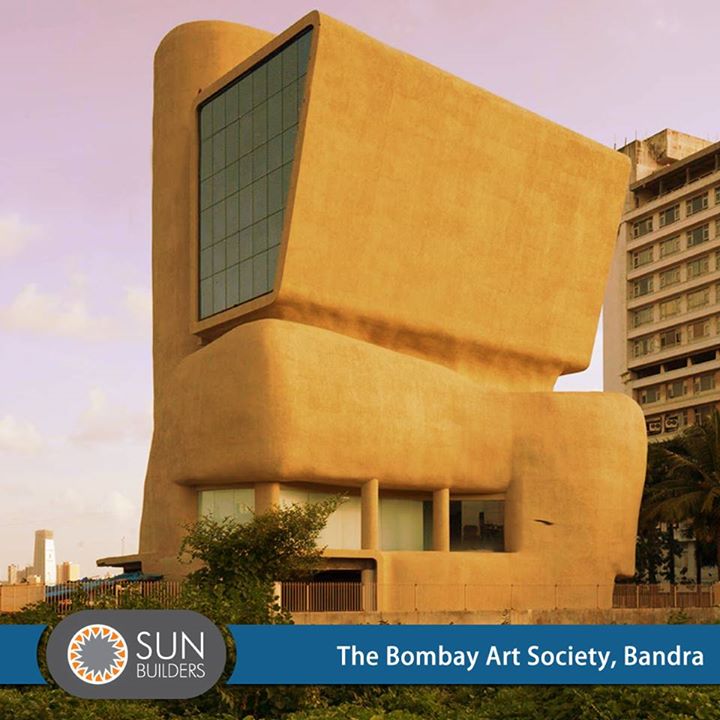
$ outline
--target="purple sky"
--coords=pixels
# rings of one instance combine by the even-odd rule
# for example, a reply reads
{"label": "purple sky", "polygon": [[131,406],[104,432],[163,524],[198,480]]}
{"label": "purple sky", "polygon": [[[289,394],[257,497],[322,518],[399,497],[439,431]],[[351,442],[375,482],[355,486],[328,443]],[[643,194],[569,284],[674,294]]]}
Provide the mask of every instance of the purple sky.
{"label": "purple sky", "polygon": [[[0,86],[3,92],[0,149],[0,579],[8,562],[30,563],[34,529],[54,528],[59,559],[80,562],[84,573],[95,573],[94,558],[124,551],[136,551],[142,486],[151,427],[150,301],[150,164],[152,55],[162,36],[177,23],[215,17],[280,32],[313,7],[296,1],[148,0],[0,0]],[[514,2],[334,0],[320,9],[386,42],[610,146],[669,127],[716,140],[720,129],[716,100],[718,5],[705,0],[686,6],[664,0],[614,1]],[[598,344],[590,371],[560,381],[562,389],[599,389],[602,381]]]}

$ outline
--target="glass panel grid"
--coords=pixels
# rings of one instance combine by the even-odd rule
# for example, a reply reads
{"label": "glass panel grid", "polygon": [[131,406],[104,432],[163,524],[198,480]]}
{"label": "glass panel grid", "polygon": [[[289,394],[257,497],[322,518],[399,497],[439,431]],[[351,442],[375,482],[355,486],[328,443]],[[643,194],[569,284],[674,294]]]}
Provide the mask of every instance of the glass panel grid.
{"label": "glass panel grid", "polygon": [[226,489],[199,491],[198,496],[200,517],[211,516],[219,522],[227,518],[236,520],[243,524],[250,522],[253,518],[255,507],[254,488],[233,488]]}
{"label": "glass panel grid", "polygon": [[273,289],[301,104],[303,98],[311,35],[308,29],[203,104],[199,111],[200,157],[199,208],[200,212],[199,231],[199,318],[203,319],[268,293]]}
{"label": "glass panel grid", "polygon": [[[344,501],[330,516],[318,537],[318,546],[345,550],[361,549],[361,501],[358,495],[347,495]],[[284,507],[321,502],[335,497],[334,493],[327,493],[309,489],[300,485],[280,485],[280,505]]]}

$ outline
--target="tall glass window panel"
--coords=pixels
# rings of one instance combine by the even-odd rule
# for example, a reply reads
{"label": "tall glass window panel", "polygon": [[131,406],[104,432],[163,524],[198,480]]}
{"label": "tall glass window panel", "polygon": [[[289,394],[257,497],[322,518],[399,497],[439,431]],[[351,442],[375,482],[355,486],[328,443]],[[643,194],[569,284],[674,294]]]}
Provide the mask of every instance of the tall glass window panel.
{"label": "tall glass window panel", "polygon": [[308,29],[216,94],[199,108],[200,159],[199,198],[199,318],[203,319],[266,294],[273,290],[301,105],[303,101],[312,30]]}
{"label": "tall glass window panel", "polygon": [[379,501],[379,524],[380,546],[381,550],[410,551],[421,551],[425,549],[426,535],[425,525],[427,518],[422,500],[381,497]]}
{"label": "tall glass window panel", "polygon": [[225,489],[201,491],[198,493],[199,505],[199,517],[209,516],[218,521],[230,518],[245,524],[253,519],[255,505],[254,488],[234,488],[232,489]]}
{"label": "tall glass window panel", "polygon": [[[318,538],[318,545],[329,549],[348,550],[361,549],[361,503],[359,495],[349,495],[333,514],[328,519]],[[281,506],[300,505],[320,502],[337,496],[337,494],[309,490],[300,486],[282,485],[280,492],[280,498]]]}

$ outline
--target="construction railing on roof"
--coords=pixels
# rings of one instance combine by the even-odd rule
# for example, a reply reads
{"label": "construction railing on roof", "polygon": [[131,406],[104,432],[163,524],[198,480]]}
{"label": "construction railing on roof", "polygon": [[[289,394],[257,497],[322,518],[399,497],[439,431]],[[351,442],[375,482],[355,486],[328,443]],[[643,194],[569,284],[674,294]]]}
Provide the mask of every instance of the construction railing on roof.
{"label": "construction railing on roof", "polygon": [[135,608],[143,607],[160,609],[177,607],[182,588],[182,581],[155,580],[135,581],[117,581],[109,579],[106,580],[85,580],[45,587],[44,601],[61,615],[78,609]]}

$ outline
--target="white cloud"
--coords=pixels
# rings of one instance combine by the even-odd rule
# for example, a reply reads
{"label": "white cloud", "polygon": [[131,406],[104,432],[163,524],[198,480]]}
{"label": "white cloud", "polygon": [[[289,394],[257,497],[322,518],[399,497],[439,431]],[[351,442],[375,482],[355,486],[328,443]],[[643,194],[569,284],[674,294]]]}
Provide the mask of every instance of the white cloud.
{"label": "white cloud", "polygon": [[76,431],[71,437],[74,442],[82,444],[111,444],[120,442],[139,443],[144,443],[149,440],[152,430],[152,414],[150,410],[134,410],[122,405],[114,405],[110,404],[104,391],[99,388],[94,388],[90,391],[89,400],[89,406],[80,417]]}
{"label": "white cloud", "polygon": [[26,284],[8,305],[0,308],[0,327],[10,330],[17,330],[44,335],[70,337],[88,340],[99,340],[146,339],[152,329],[152,295],[149,289],[138,286],[125,287],[121,310],[112,316],[93,314],[85,298],[87,279],[82,273],[75,273],[70,278],[70,283],[62,293],[50,293],[42,291],[35,283]]}
{"label": "white cloud", "polygon": [[149,331],[151,327],[152,317],[152,293],[148,288],[136,286],[125,287],[125,306],[132,318],[140,324],[142,329]]}
{"label": "white cloud", "polygon": [[69,284],[72,291],[81,293],[85,291],[88,286],[88,277],[83,271],[76,270],[69,273]]}
{"label": "white cloud", "polygon": [[60,296],[41,292],[36,284],[32,283],[25,286],[9,305],[0,309],[0,325],[8,329],[23,330],[44,334],[96,340],[111,337],[111,323],[108,317],[95,317],[91,314],[83,298],[65,299]]}
{"label": "white cloud", "polygon": [[671,35],[675,35],[679,33],[681,29],[680,22],[676,19],[664,14],[660,14],[654,18],[653,23],[655,29],[662,34]]}
{"label": "white cloud", "polygon": [[40,434],[33,424],[29,422],[19,420],[11,415],[7,414],[0,419],[0,449],[8,450],[12,452],[31,453],[38,451],[43,445]]}
{"label": "white cloud", "polygon": [[128,497],[117,491],[112,491],[109,496],[107,503],[109,512],[115,517],[122,520],[133,518],[137,515],[138,510],[135,504]]}
{"label": "white cloud", "polygon": [[38,227],[23,223],[17,215],[0,215],[0,259],[4,259],[12,257],[18,254],[25,246],[30,238],[37,233]]}

